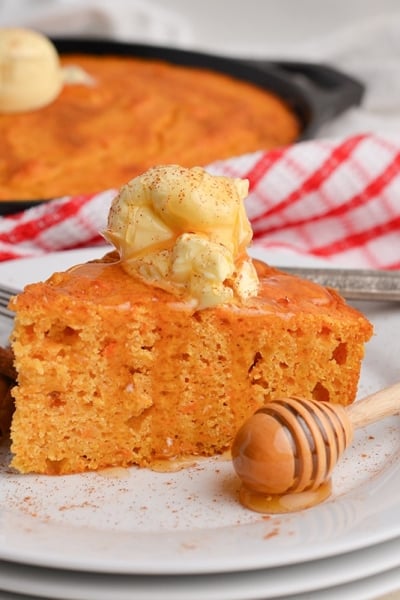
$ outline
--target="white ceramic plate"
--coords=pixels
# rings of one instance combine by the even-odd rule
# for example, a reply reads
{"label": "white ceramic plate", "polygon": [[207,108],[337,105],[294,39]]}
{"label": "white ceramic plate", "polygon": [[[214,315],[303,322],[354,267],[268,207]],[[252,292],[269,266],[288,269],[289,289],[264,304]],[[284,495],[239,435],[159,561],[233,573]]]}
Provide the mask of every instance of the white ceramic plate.
{"label": "white ceramic plate", "polygon": [[[353,445],[335,470],[333,495],[327,502],[310,510],[282,516],[267,517],[245,510],[237,501],[238,482],[233,473],[230,462],[216,459],[200,461],[192,468],[176,473],[159,474],[140,469],[59,477],[19,476],[7,468],[7,451],[3,448],[0,476],[1,559],[42,566],[108,573],[145,574],[165,574],[218,573],[285,566],[342,554],[400,537],[400,450],[399,417],[392,417],[358,432]],[[400,353],[400,336],[394,336],[393,331],[398,325],[398,306],[366,303],[361,307],[375,324],[376,336],[369,343],[360,385],[360,396],[392,383],[398,376],[398,357]],[[53,271],[101,255],[99,248],[0,264],[0,281],[18,286],[45,277]],[[269,253],[265,259],[276,264],[295,263],[293,256]]]}
{"label": "white ceramic plate", "polygon": [[[321,600],[327,595],[334,600],[339,598],[366,599],[400,587],[400,538],[351,553],[291,566],[234,573],[176,576],[143,576],[88,573],[33,567],[0,561],[0,589],[46,598],[65,600],[257,600],[263,600],[298,595],[302,598]],[[352,595],[345,595],[347,588],[351,589]],[[363,595],[357,595],[358,589],[363,590]],[[340,590],[336,597],[332,592]]]}

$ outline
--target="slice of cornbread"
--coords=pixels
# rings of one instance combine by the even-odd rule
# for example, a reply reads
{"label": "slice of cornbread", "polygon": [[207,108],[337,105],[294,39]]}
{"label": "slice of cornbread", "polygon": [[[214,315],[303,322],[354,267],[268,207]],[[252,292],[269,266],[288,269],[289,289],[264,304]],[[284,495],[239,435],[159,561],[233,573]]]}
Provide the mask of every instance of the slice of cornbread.
{"label": "slice of cornbread", "polygon": [[149,285],[128,274],[122,267],[117,253],[110,253],[104,259],[75,267],[64,273],[56,273],[46,282],[29,285],[11,304],[16,313],[12,342],[19,384],[13,389],[16,406],[12,424],[12,465],[21,472],[67,473],[135,464],[149,467],[156,461],[196,455],[213,455],[228,449],[238,428],[248,416],[270,399],[290,395],[348,404],[355,398],[365,343],[372,335],[372,326],[365,317],[349,306],[334,292],[275,270],[261,263],[255,263],[260,283],[258,294],[242,304],[225,303],[194,312],[193,305],[160,288]]}

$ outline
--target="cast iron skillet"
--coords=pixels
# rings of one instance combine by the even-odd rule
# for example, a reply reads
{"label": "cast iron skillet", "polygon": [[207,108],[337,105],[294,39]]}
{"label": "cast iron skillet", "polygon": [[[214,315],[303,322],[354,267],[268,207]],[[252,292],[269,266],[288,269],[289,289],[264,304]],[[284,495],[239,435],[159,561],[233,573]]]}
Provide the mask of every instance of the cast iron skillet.
{"label": "cast iron skillet", "polygon": [[[283,99],[298,117],[301,127],[301,133],[298,140],[310,139],[322,125],[352,106],[360,104],[364,91],[364,85],[343,73],[323,64],[284,61],[246,60],[230,58],[204,53],[173,48],[113,41],[100,39],[54,38],[53,42],[60,54],[81,53],[104,55],[111,54],[123,56],[132,56],[151,59],[161,59],[175,64],[212,69],[255,84],[274,93]],[[0,201],[0,214],[11,214],[49,199],[32,200]]]}

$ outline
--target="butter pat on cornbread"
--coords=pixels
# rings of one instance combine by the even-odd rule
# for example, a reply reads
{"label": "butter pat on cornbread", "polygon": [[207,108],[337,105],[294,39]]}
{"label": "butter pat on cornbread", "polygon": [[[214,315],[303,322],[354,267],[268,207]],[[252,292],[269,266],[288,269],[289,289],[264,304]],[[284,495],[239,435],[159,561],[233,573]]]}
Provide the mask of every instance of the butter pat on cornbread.
{"label": "butter pat on cornbread", "polygon": [[36,110],[45,106],[53,101],[61,91],[63,83],[62,72],[57,51],[51,41],[45,36],[40,33],[28,29],[16,28],[0,28],[0,113],[15,113]]}
{"label": "butter pat on cornbread", "polygon": [[105,235],[117,248],[99,260],[55,274],[47,281],[29,285],[11,302],[16,314],[12,342],[19,383],[14,389],[16,408],[11,428],[13,466],[21,472],[66,473],[129,465],[151,466],[159,462],[195,456],[211,456],[227,450],[243,421],[270,399],[290,395],[348,404],[355,398],[365,343],[372,335],[372,326],[364,316],[349,306],[335,292],[284,273],[249,258],[247,250],[252,234],[243,206],[248,182],[209,175],[200,168],[188,169],[170,165],[152,169],[123,187],[112,205]]}
{"label": "butter pat on cornbread", "polygon": [[248,182],[244,180],[212,176],[199,167],[188,169],[173,165],[151,169],[124,186],[112,204],[105,236],[118,249],[122,267],[127,273],[143,281],[166,290],[192,303],[194,308],[201,309],[236,299],[243,300],[258,293],[258,279],[254,266],[247,253],[247,248],[252,238],[252,231],[245,212],[243,201],[248,191]]}

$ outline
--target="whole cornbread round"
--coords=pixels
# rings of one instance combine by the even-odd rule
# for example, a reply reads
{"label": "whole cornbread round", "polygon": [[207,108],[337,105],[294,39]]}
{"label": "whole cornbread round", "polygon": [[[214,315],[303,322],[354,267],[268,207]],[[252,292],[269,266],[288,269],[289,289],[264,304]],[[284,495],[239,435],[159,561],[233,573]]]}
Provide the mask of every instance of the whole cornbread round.
{"label": "whole cornbread round", "polygon": [[65,195],[97,192],[107,189],[117,189],[135,176],[156,164],[177,163],[187,167],[206,165],[213,161],[263,149],[286,145],[298,138],[300,127],[297,117],[277,96],[252,84],[209,69],[180,66],[163,61],[117,56],[72,55],[61,55],[61,68],[79,67],[87,75],[88,81],[65,85],[54,102],[39,110],[15,114],[0,113],[0,135],[3,150],[0,156],[0,200],[18,200],[43,199]]}

